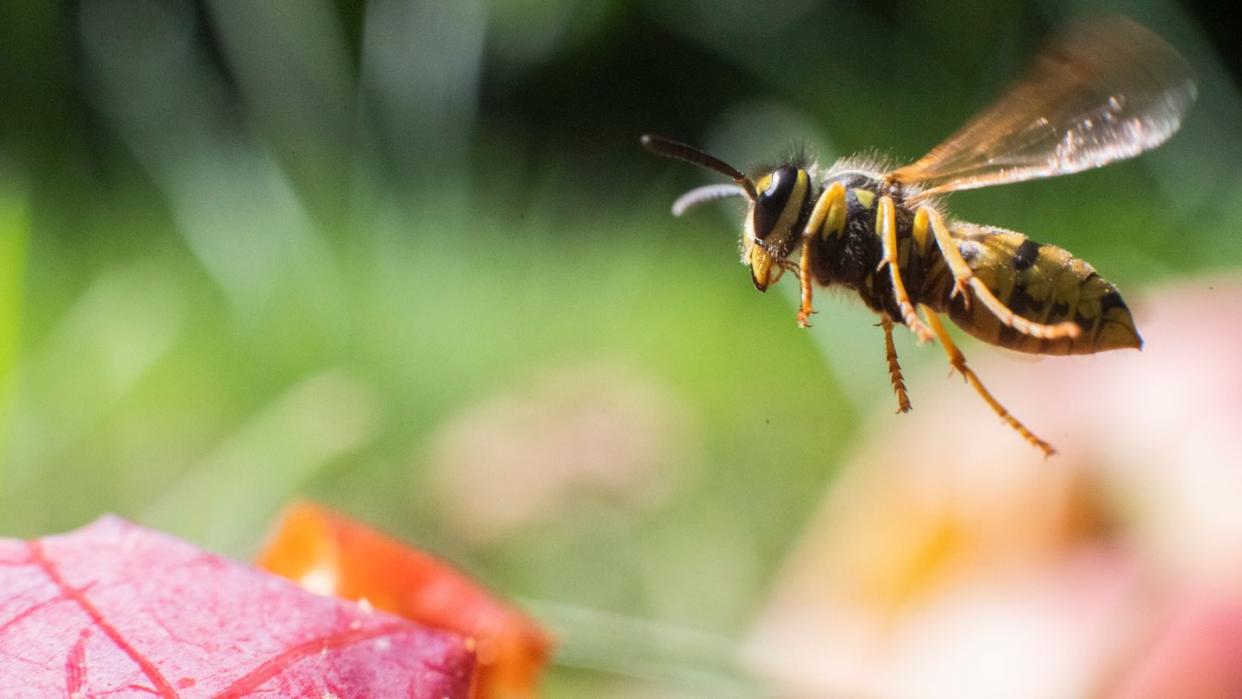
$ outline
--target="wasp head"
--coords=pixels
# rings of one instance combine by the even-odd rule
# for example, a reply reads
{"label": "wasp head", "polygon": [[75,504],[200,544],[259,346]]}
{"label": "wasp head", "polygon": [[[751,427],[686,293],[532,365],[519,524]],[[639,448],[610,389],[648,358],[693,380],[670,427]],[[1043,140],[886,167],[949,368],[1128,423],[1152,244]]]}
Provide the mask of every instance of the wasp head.
{"label": "wasp head", "polygon": [[703,186],[686,193],[673,204],[673,213],[679,216],[691,207],[707,201],[734,196],[744,196],[750,201],[740,244],[742,263],[750,267],[754,286],[761,291],[778,280],[787,264],[785,260],[795,247],[799,229],[809,213],[811,198],[811,179],[807,170],[800,165],[786,163],[753,180],[720,159],[687,145],[648,135],[642,138],[642,145],[658,155],[686,161],[725,175],[733,179],[733,184]]}
{"label": "wasp head", "polygon": [[758,178],[756,182],[757,195],[751,203],[741,241],[742,262],[750,267],[754,284],[760,292],[779,279],[785,265],[785,259],[793,250],[798,238],[798,226],[805,220],[810,196],[810,176],[806,170],[793,165],[783,165]]}

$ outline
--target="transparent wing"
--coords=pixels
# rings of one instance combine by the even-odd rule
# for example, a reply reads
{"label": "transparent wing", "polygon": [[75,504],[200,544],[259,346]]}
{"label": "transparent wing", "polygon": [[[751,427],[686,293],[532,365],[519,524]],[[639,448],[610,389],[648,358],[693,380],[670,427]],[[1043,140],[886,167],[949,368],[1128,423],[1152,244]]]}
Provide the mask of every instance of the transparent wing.
{"label": "transparent wing", "polygon": [[1043,48],[1025,74],[992,105],[975,116],[958,131],[918,161],[894,171],[890,176],[898,182],[921,184],[926,195],[1078,172],[1137,155],[1164,142],[1179,128],[1184,114],[1196,98],[1196,87],[1188,64],[1173,48],[1141,25],[1121,17],[1109,17],[1074,26]]}

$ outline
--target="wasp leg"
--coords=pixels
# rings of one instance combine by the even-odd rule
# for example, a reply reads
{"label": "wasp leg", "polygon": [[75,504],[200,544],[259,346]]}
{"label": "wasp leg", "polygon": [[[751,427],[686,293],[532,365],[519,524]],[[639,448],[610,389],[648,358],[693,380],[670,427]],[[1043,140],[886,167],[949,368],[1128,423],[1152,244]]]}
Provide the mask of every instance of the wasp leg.
{"label": "wasp leg", "polygon": [[1038,437],[1003,407],[983,385],[975,373],[967,366],[965,357],[956,346],[940,321],[936,312],[926,305],[920,305],[927,322],[941,343],[953,368],[957,370],[999,417],[1022,436],[1028,442],[1043,452],[1046,458],[1056,453],[1054,448],[1047,442]]}
{"label": "wasp leg", "polygon": [[904,413],[912,410],[902,373],[893,339],[893,321],[884,314],[881,323],[885,336],[886,356],[890,377],[898,402],[898,413]]}
{"label": "wasp leg", "polygon": [[808,237],[803,239],[800,259],[799,276],[801,292],[801,303],[797,318],[798,325],[803,328],[810,328],[809,316],[815,312],[812,305],[812,296],[811,245],[815,239]]}
{"label": "wasp leg", "polygon": [[895,208],[892,198],[886,195],[880,198],[878,207],[876,229],[882,240],[884,257],[877,269],[877,272],[887,266],[890,272],[893,290],[904,324],[915,332],[920,342],[924,342],[932,338],[932,334],[924,324],[919,320],[901,277],[897,246],[897,230],[895,222]]}
{"label": "wasp leg", "polygon": [[939,213],[932,208],[923,206],[917,209],[914,226],[914,236],[916,240],[920,239],[919,232],[925,237],[929,219],[931,230],[939,248],[954,278],[954,288],[950,298],[962,293],[964,301],[968,303],[969,296],[965,293],[968,285],[980,302],[1005,325],[1029,336],[1044,339],[1077,338],[1082,330],[1076,323],[1068,321],[1049,325],[1028,320],[1012,311],[980,280],[976,277],[967,263]]}
{"label": "wasp leg", "polygon": [[801,288],[801,304],[797,319],[800,326],[804,328],[808,327],[809,316],[815,312],[812,305],[812,287],[813,277],[811,261],[811,247],[815,240],[815,236],[826,224],[827,228],[822,231],[824,236],[838,233],[843,229],[846,210],[846,198],[844,186],[838,182],[828,187],[818,198],[803,232],[799,276]]}

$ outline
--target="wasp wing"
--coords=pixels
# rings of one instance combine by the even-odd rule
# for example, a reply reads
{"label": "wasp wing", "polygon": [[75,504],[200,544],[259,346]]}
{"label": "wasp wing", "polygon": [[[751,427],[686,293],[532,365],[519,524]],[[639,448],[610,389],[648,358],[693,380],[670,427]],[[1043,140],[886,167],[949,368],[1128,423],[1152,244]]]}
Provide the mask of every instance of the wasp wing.
{"label": "wasp wing", "polygon": [[1026,73],[995,102],[921,159],[890,174],[898,182],[923,185],[922,196],[1078,172],[1137,155],[1166,141],[1180,126],[1183,116],[1196,97],[1196,87],[1188,64],[1173,48],[1141,25],[1123,18],[1112,17],[1074,26],[1047,45],[1036,57]]}

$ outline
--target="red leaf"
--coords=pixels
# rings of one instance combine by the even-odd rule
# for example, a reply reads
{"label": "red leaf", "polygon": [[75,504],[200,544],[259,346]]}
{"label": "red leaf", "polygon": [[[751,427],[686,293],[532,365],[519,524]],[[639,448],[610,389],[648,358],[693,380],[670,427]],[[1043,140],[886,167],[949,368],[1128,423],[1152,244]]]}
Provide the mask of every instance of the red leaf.
{"label": "red leaf", "polygon": [[208,553],[166,535],[138,527],[114,517],[106,517],[76,532],[27,542],[0,539],[0,697],[239,697],[255,695],[274,697],[466,697],[471,679],[474,657],[460,637],[418,626],[400,618],[336,599],[309,594],[286,581]]}
{"label": "red leaf", "polygon": [[483,699],[513,699],[534,696],[539,672],[547,660],[551,639],[534,621],[446,563],[373,530],[357,522],[312,503],[300,503],[288,508],[271,542],[260,555],[259,563],[263,568],[298,581],[314,591],[355,600],[365,599],[378,608],[391,611],[426,625],[459,633],[477,641],[478,671],[474,696]]}

